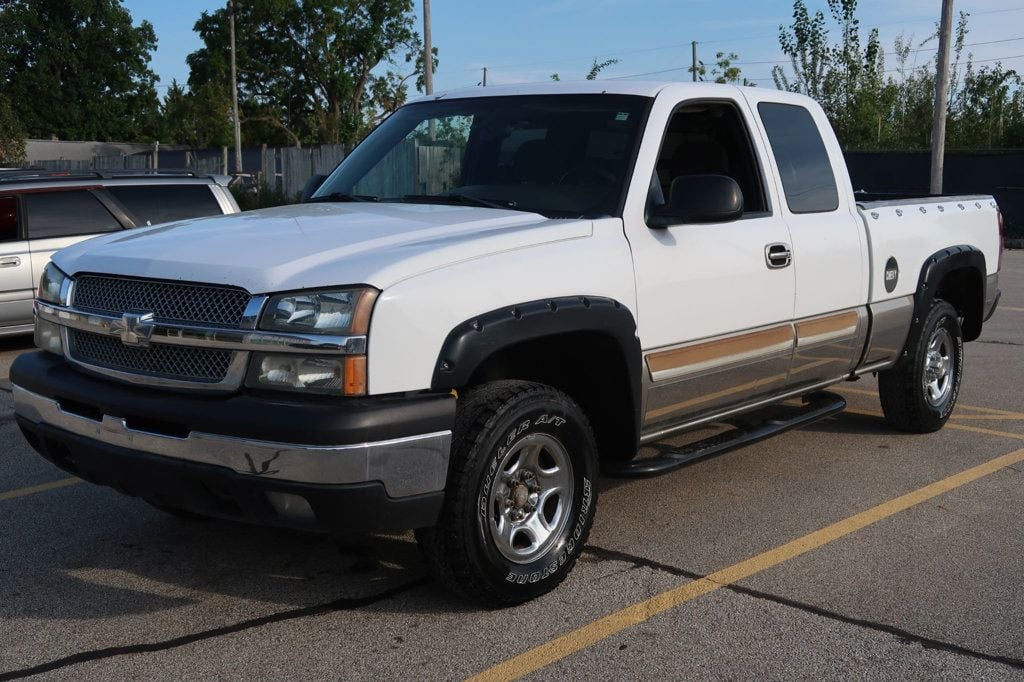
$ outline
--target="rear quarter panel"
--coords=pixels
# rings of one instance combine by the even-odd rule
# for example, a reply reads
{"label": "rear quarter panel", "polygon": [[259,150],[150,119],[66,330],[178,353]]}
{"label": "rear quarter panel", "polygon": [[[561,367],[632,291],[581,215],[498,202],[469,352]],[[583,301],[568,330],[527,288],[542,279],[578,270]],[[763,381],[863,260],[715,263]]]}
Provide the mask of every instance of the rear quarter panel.
{"label": "rear quarter panel", "polygon": [[[878,302],[913,294],[917,287],[922,267],[930,256],[945,248],[962,245],[973,246],[984,253],[987,269],[986,276],[996,273],[1000,247],[996,203],[991,196],[952,196],[921,200],[910,200],[898,202],[876,202],[863,204],[860,211],[865,224],[870,243],[871,265],[870,302]],[[895,288],[890,292],[885,289],[885,264],[893,257],[898,265],[898,278]]]}

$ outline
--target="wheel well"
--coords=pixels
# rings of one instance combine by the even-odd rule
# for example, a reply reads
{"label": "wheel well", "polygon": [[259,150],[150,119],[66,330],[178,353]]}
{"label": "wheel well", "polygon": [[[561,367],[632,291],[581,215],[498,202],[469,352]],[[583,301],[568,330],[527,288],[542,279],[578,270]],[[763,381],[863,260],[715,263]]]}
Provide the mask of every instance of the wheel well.
{"label": "wheel well", "polygon": [[947,301],[955,307],[963,319],[962,329],[964,341],[972,341],[980,336],[983,322],[985,287],[983,278],[977,269],[973,267],[963,267],[950,271],[944,275],[936,290],[935,297]]}
{"label": "wheel well", "polygon": [[552,386],[568,394],[580,405],[589,418],[595,434],[599,454],[602,458],[621,459],[632,457],[636,453],[638,439],[634,418],[633,391],[628,368],[621,348],[613,337],[597,331],[582,331],[565,333],[526,341],[500,349],[486,358],[471,375],[469,386],[497,380],[514,379],[534,381]]}

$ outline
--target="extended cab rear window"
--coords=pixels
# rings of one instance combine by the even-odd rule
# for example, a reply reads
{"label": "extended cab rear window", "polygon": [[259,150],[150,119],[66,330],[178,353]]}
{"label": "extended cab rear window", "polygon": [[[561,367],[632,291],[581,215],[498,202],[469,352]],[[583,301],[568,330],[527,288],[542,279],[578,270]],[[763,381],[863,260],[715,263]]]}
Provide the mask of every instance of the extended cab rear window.
{"label": "extended cab rear window", "polygon": [[71,191],[51,191],[26,194],[23,198],[27,221],[29,239],[78,236],[116,231],[122,229],[121,225],[94,195],[87,190],[73,190]]}
{"label": "extended cab rear window", "polygon": [[174,221],[223,214],[221,208],[208,185],[162,185],[116,186],[108,187],[107,191],[116,198],[135,219],[136,225],[143,226]]}
{"label": "extended cab rear window", "polygon": [[828,154],[817,127],[809,111],[801,106],[761,101],[757,106],[779,170],[788,207],[792,213],[810,213],[835,211],[838,207],[838,191]]}

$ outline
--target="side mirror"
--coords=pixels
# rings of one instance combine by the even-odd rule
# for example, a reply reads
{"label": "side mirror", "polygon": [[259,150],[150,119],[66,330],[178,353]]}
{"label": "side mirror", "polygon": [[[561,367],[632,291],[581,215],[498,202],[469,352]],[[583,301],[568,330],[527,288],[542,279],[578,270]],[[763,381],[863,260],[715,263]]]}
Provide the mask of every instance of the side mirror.
{"label": "side mirror", "polygon": [[744,207],[742,191],[736,181],[727,176],[707,174],[708,175],[689,175],[677,177],[672,181],[669,203],[659,206],[652,207],[647,222],[650,228],[665,228],[673,225],[682,224],[728,222],[742,218]]}
{"label": "side mirror", "polygon": [[323,184],[327,177],[326,175],[320,174],[315,174],[308,179],[302,191],[300,198],[300,203],[306,203]]}

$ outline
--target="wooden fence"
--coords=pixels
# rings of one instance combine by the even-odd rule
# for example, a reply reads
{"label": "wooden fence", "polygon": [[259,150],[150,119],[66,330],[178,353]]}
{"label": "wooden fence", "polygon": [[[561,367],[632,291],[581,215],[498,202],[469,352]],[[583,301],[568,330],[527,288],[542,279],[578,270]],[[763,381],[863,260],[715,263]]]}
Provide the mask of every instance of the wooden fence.
{"label": "wooden fence", "polygon": [[461,149],[450,144],[437,143],[427,144],[420,140],[410,138],[399,144],[365,177],[354,188],[355,193],[387,197],[399,197],[409,194],[437,194],[457,186],[461,171]]}
{"label": "wooden fence", "polygon": [[289,147],[265,148],[261,155],[261,165],[260,176],[263,186],[293,197],[300,194],[310,176],[316,174],[328,174],[344,159],[344,149],[342,145],[321,145],[316,147],[302,148]]}

